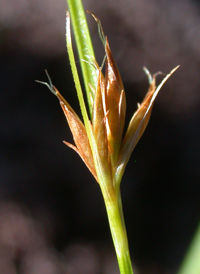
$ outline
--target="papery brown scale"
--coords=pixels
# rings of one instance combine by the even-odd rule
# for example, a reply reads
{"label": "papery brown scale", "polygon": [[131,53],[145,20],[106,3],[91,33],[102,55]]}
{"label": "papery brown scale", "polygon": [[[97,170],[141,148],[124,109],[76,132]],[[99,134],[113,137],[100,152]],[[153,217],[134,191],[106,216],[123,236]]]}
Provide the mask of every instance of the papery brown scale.
{"label": "papery brown scale", "polygon": [[73,136],[73,137],[76,147],[66,142],[64,143],[75,150],[80,156],[83,160],[87,166],[88,168],[96,179],[98,181],[95,168],[94,165],[93,157],[86,130],[84,125],[75,112],[67,102],[58,91],[55,87],[56,93],[56,94],[60,102],[61,107],[65,115],[71,131]]}
{"label": "papery brown scale", "polygon": [[121,143],[124,126],[125,118],[126,106],[126,102],[123,83],[119,72],[108,43],[107,39],[105,48],[106,52],[106,59],[105,82],[105,86],[106,106],[108,126],[108,138],[109,146],[111,150],[111,153],[114,153],[114,160],[116,160]]}
{"label": "papery brown scale", "polygon": [[119,161],[122,157],[125,159],[124,162],[125,165],[128,161],[133,150],[142,136],[148,124],[153,106],[153,103],[152,105],[148,111],[148,113],[146,113],[147,110],[150,104],[151,100],[156,88],[155,83],[155,77],[149,88],[149,90],[143,101],[139,106],[137,111],[134,114],[130,122],[126,133],[120,150]]}
{"label": "papery brown scale", "polygon": [[104,85],[104,80],[101,69],[99,69],[98,76],[97,86],[96,89],[94,102],[93,107],[93,113],[92,124],[93,132],[96,142],[97,145],[100,158],[104,163],[104,166],[107,165],[108,159],[108,150],[107,135],[106,128],[104,111],[103,102],[103,94],[105,86]]}
{"label": "papery brown scale", "polygon": [[148,92],[143,101],[141,105],[138,106],[138,109],[133,116],[130,122],[121,147],[117,163],[114,172],[116,181],[119,184],[123,175],[126,165],[128,162],[132,152],[145,130],[149,121],[154,101],[160,90],[163,85],[169,78],[179,67],[179,65],[172,70],[168,73],[158,86],[156,89],[156,75],[153,76],[153,79],[147,69],[144,70],[148,73],[147,74],[149,79],[150,85]]}
{"label": "papery brown scale", "polygon": [[133,116],[133,117],[130,122],[120,151],[120,156],[119,158],[123,158],[123,159],[120,164],[120,159],[118,160],[119,166],[122,162],[123,164],[127,163],[131,153],[136,145],[143,134],[146,128],[149,121],[154,101],[160,90],[163,85],[169,78],[179,67],[180,66],[177,66],[167,74],[157,88],[156,87],[156,76],[155,74],[152,78],[149,72],[145,69],[150,80],[150,86],[148,92],[139,108],[138,109]]}

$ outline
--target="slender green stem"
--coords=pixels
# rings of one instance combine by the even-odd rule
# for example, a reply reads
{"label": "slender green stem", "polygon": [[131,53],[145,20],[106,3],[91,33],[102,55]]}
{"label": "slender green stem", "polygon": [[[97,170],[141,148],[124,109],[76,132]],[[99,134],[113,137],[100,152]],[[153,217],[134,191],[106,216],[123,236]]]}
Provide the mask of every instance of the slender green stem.
{"label": "slender green stem", "polygon": [[117,196],[110,196],[114,199],[107,199],[107,194],[105,197],[103,192],[103,194],[105,203],[109,222],[111,232],[117,258],[120,271],[121,274],[133,274],[133,272],[129,251],[128,242],[125,225],[123,214],[121,198],[120,192],[117,198]]}
{"label": "slender green stem", "polygon": [[200,223],[199,225],[188,251],[178,272],[178,274],[199,274],[200,272]]}
{"label": "slender green stem", "polygon": [[96,87],[97,77],[97,75],[95,69],[90,63],[94,63],[95,57],[94,52],[86,19],[84,10],[82,4],[81,0],[67,0],[72,22],[74,34],[78,52],[82,71],[87,97],[89,107],[90,115],[91,117],[92,115],[92,109],[91,90],[90,85],[94,88]]}

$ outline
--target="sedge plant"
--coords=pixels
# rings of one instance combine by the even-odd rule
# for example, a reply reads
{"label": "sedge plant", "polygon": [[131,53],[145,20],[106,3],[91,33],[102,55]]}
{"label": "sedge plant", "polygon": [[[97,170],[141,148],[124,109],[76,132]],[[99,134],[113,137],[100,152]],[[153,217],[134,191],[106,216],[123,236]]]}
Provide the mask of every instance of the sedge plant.
{"label": "sedge plant", "polygon": [[[149,83],[149,88],[146,96],[133,115],[131,120],[125,133],[124,132],[126,105],[125,91],[121,77],[110,48],[108,40],[104,35],[99,19],[92,14],[98,25],[100,35],[105,51],[105,57],[100,67],[95,58],[85,15],[82,5],[81,0],[68,0],[69,11],[66,17],[66,40],[68,54],[82,115],[82,120],[77,114],[52,83],[50,78],[47,72],[49,83],[37,81],[46,85],[50,90],[58,99],[72,133],[75,145],[65,142],[64,143],[78,153],[88,168],[99,185],[102,193],[106,209],[112,237],[121,274],[133,274],[132,265],[129,250],[127,235],[125,226],[120,189],[120,184],[127,164],[132,152],[145,130],[149,121],[154,101],[161,88],[166,81],[178,67],[174,68],[162,81],[156,88],[156,75],[152,76],[146,68],[144,69],[148,77]],[[70,14],[72,22],[75,38],[80,60],[87,97],[89,112],[87,109],[82,90],[77,69],[72,46],[70,23]],[[103,75],[103,66],[105,66],[105,72]]]}

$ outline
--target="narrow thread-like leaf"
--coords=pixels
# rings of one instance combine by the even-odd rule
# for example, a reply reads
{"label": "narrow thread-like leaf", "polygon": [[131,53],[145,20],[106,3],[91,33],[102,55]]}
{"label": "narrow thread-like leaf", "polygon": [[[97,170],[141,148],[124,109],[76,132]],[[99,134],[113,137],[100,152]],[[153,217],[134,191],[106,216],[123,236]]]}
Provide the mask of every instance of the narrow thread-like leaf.
{"label": "narrow thread-like leaf", "polygon": [[86,129],[89,136],[88,137],[92,134],[91,133],[90,124],[86,108],[83,95],[81,86],[80,82],[76,65],[73,51],[72,44],[71,36],[70,23],[70,16],[68,12],[67,11],[66,20],[66,33],[67,49],[69,57],[72,73],[74,80],[77,93],[81,111]]}
{"label": "narrow thread-like leaf", "polygon": [[90,113],[91,117],[92,115],[92,104],[90,94],[90,89],[89,84],[94,88],[96,87],[97,77],[96,72],[94,67],[90,65],[90,63],[95,61],[95,56],[92,44],[88,27],[86,19],[85,14],[81,0],[67,0],[72,22],[76,44],[79,56],[79,58],[83,75],[87,97]]}

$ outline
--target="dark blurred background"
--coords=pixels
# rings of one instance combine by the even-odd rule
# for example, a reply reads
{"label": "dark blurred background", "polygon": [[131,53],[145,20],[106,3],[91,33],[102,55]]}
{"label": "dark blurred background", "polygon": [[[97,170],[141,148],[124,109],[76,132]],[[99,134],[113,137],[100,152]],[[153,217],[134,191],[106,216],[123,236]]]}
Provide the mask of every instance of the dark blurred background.
{"label": "dark blurred background", "polygon": [[[67,6],[65,0],[0,0],[0,172],[0,274],[102,274],[119,273],[111,239],[104,206],[99,187],[76,153],[64,145],[62,141],[72,142],[72,137],[57,99],[42,85],[35,83],[35,79],[47,81],[44,70],[48,70],[54,84],[78,113],[80,113],[65,45],[65,14]],[[144,65],[153,73],[160,71],[167,73],[176,65],[182,65],[165,85],[156,100],[149,126],[135,150],[127,167],[122,183],[123,205],[135,274],[175,274],[189,245],[200,219],[200,92],[200,2],[193,0],[177,0],[173,1],[161,0],[131,0],[83,0],[84,7],[100,18],[123,79],[127,98],[127,119],[130,119],[137,106],[137,102],[141,102],[148,87],[147,78],[142,69]],[[104,53],[95,21],[87,14],[98,62],[101,63]],[[156,80],[161,81],[163,76],[158,76]]]}

